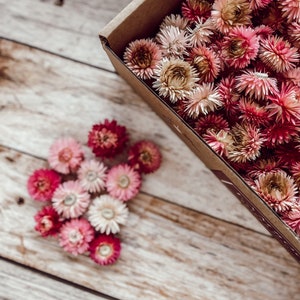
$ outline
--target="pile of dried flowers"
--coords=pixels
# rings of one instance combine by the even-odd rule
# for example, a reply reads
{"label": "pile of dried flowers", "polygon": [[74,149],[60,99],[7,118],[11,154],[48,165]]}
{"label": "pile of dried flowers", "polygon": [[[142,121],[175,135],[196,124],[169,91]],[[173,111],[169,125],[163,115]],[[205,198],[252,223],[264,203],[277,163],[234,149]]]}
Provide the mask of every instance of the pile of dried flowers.
{"label": "pile of dried flowers", "polygon": [[[74,255],[82,254],[88,252],[92,260],[101,265],[113,264],[118,258],[121,250],[120,239],[116,236],[120,231],[120,226],[125,224],[129,214],[127,202],[138,194],[142,183],[142,175],[152,173],[160,167],[161,161],[161,154],[158,147],[152,142],[147,140],[139,141],[132,145],[128,145],[129,137],[126,127],[120,125],[114,120],[110,121],[106,119],[103,123],[95,124],[89,132],[87,144],[95,155],[93,159],[85,159],[83,145],[70,136],[56,140],[50,148],[48,160],[49,168],[35,170],[28,180],[27,185],[28,192],[32,199],[45,203],[44,207],[36,213],[34,217],[36,224],[35,229],[44,237],[53,236],[58,237],[60,246],[66,251]],[[127,161],[114,163],[113,158],[125,152],[127,156]]]}
{"label": "pile of dried flowers", "polygon": [[298,236],[300,236],[300,201],[299,197],[300,181],[300,79],[300,2],[296,0],[184,0],[178,11],[164,18],[155,36],[136,40],[129,43],[124,51],[124,61],[128,68],[157,92],[160,97],[168,103],[173,110],[187,122],[212,149],[229,163]]}

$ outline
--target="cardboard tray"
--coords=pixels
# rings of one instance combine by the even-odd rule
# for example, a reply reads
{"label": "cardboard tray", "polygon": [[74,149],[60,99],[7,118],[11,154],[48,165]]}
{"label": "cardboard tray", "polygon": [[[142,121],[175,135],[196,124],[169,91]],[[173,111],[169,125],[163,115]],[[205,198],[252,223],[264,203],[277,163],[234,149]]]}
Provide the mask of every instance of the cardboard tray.
{"label": "cardboard tray", "polygon": [[241,202],[288,251],[299,263],[300,261],[300,240],[296,235],[264,201],[250,188],[233,168],[210,148],[188,124],[180,117],[144,82],[136,77],[123,63],[122,58],[126,46],[133,40],[153,36],[158,30],[159,25],[165,16],[177,10],[182,0],[134,0],[100,32],[100,38],[102,45],[118,74],[128,82],[133,88],[165,122],[190,148],[205,164],[232,192]]}

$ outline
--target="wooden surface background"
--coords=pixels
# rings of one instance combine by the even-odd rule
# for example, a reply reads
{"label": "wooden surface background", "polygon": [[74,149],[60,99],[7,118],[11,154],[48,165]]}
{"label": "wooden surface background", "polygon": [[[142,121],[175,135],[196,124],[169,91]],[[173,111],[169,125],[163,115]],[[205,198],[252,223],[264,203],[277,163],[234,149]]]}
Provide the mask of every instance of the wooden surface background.
{"label": "wooden surface background", "polygon": [[[300,299],[300,266],[199,160],[151,110],[133,90],[115,72],[99,42],[98,33],[130,0],[66,0],[62,6],[56,5],[54,0],[0,0],[0,183],[0,299],[118,299],[123,300],[152,299],[250,299],[295,300]],[[36,169],[44,166],[49,147],[56,138],[67,135],[73,136],[85,144],[88,130],[95,123],[113,117],[127,127],[133,141],[146,137],[155,141],[163,152],[163,163],[159,171],[145,178],[142,191],[129,205],[130,215],[127,225],[122,229],[123,251],[120,259],[114,266],[104,267],[96,265],[85,256],[74,258],[62,250],[54,239],[43,239],[33,230],[34,224],[33,217],[40,205],[29,198],[26,188],[27,177]]]}

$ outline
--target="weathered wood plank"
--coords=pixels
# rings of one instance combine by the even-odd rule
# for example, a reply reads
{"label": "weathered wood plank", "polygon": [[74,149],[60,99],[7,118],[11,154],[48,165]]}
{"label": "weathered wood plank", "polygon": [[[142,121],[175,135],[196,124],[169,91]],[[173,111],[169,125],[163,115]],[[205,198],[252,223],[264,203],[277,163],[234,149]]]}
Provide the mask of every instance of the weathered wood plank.
{"label": "weathered wood plank", "polygon": [[203,164],[164,123],[131,89],[121,78],[114,74],[62,59],[55,56],[14,43],[4,40],[0,41],[0,85],[1,89],[0,104],[0,144],[46,159],[49,147],[55,139],[64,135],[70,135],[85,143],[87,138],[87,134],[93,124],[105,118],[115,118],[122,124],[127,126],[133,141],[145,138],[155,141],[162,148],[163,158],[163,164],[159,171],[152,175],[148,175],[147,180],[143,187],[143,191],[179,204],[261,232],[267,232],[255,219]]}
{"label": "weathered wood plank", "polygon": [[[141,194],[129,203],[130,214],[128,224],[122,228],[121,235],[123,250],[120,260],[113,266],[103,267],[97,266],[85,256],[74,258],[63,252],[54,239],[42,239],[33,229],[34,224],[33,217],[41,203],[37,203],[29,199],[25,187],[28,176],[32,171],[45,165],[43,161],[2,147],[0,154],[0,181],[2,185],[0,192],[0,256],[2,256],[95,290],[122,299],[190,299],[262,299],[267,300],[298,299],[300,271],[299,266],[281,246],[272,238],[201,214],[147,195]],[[24,198],[24,202],[18,200]]]}
{"label": "weathered wood plank", "polygon": [[0,10],[1,14],[0,23],[0,36],[11,39],[74,59],[106,69],[113,70],[112,66],[101,46],[98,35],[101,29],[119,12],[131,1],[129,0],[91,0],[87,1],[79,0],[65,0],[63,6],[54,5],[55,0],[21,0],[0,0]]}
{"label": "weathered wood plank", "polygon": [[45,275],[9,262],[0,258],[0,299],[7,300],[26,299],[35,300],[39,299],[46,300],[60,300],[64,299],[71,300],[101,300],[108,299],[98,295],[94,295],[94,294],[76,287],[64,283]]}

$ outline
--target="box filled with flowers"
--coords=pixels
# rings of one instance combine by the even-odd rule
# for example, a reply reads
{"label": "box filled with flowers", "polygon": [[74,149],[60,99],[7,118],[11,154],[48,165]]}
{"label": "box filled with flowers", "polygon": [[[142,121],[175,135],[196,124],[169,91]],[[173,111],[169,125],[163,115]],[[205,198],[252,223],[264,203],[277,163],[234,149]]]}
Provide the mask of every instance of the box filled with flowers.
{"label": "box filled with flowers", "polygon": [[290,0],[279,1],[271,0],[169,0],[165,1],[153,0],[136,0],[131,3],[110,23],[104,28],[100,35],[103,46],[116,69],[167,123],[207,165],[235,194],[296,259],[300,260],[300,56],[300,1]]}

